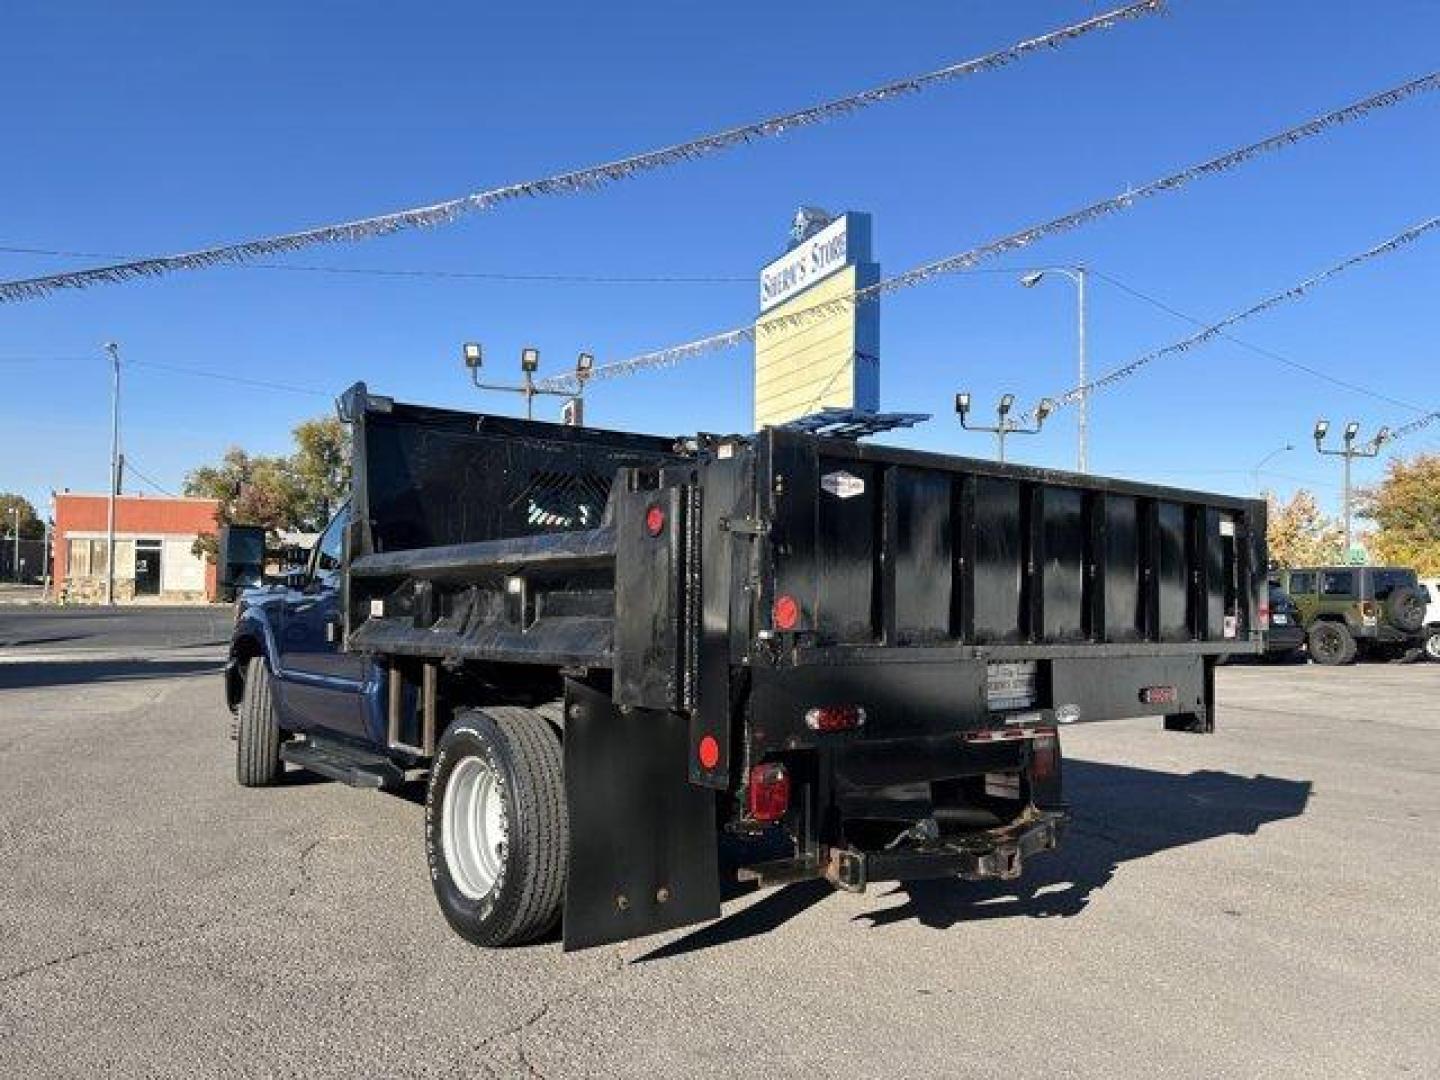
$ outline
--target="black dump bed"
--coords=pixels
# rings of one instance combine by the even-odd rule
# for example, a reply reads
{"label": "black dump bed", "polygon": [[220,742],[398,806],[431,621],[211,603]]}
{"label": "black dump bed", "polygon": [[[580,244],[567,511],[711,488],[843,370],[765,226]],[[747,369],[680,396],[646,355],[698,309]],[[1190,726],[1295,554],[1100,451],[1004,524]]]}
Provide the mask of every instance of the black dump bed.
{"label": "black dump bed", "polygon": [[[652,684],[660,639],[675,638],[666,681],[682,705],[686,664],[695,675],[701,618],[726,623],[726,663],[741,663],[782,634],[787,655],[803,661],[873,660],[877,649],[899,660],[983,655],[991,660],[1092,656],[1258,652],[1264,591],[1264,504],[1249,500],[838,440],[772,428],[754,437],[683,441],[420,407],[353,393],[348,397],[355,426],[355,504],[347,612],[350,648],[393,654],[619,668]],[[657,559],[636,520],[654,505],[674,513]],[[618,610],[644,616],[617,632],[617,558],[622,586]],[[622,508],[636,540],[625,549],[616,520]],[[776,626],[776,605],[796,613],[792,625]],[[617,642],[634,645],[636,656],[617,655]]]}

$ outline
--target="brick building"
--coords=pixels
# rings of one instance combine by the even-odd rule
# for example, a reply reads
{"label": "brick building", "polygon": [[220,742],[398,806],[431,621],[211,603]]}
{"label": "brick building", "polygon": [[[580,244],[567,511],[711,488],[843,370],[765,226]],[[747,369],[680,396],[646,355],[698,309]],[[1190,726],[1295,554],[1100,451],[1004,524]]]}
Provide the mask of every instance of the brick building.
{"label": "brick building", "polygon": [[[150,598],[167,601],[212,601],[216,595],[216,567],[210,561],[191,552],[197,535],[216,532],[216,499],[122,496],[116,499],[115,544],[115,600],[119,602]],[[105,600],[107,569],[107,496],[64,493],[54,496],[54,576],[57,593],[72,602],[95,603]]]}

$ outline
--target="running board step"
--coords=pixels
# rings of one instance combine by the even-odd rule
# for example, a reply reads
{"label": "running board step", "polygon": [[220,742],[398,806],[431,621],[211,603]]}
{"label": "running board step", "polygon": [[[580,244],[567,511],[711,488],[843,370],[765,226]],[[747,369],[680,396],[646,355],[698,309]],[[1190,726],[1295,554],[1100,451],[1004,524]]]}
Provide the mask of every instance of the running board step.
{"label": "running board step", "polygon": [[317,774],[346,784],[352,787],[393,790],[403,785],[410,777],[405,771],[385,756],[335,743],[311,740],[283,744],[280,749],[280,759]]}

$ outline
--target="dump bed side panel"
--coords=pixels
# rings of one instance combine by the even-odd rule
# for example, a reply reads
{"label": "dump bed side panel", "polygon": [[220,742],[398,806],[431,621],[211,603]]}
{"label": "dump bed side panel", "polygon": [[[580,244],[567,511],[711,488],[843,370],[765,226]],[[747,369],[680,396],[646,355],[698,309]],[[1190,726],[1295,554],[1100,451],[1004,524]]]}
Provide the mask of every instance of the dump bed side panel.
{"label": "dump bed side panel", "polygon": [[1174,646],[1189,654],[1259,651],[1265,507],[1256,501],[835,441],[770,429],[762,437],[760,489],[768,500],[770,522],[768,609],[779,595],[794,598],[801,612],[793,631],[812,646],[1092,646],[1098,654],[1141,644]]}

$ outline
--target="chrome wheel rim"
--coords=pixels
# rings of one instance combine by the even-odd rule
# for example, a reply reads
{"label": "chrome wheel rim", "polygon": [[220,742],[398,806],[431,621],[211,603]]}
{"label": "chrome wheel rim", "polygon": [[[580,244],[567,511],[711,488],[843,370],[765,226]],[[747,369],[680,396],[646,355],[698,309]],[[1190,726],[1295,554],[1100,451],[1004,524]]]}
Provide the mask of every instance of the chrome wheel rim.
{"label": "chrome wheel rim", "polygon": [[447,866],[458,890],[470,900],[482,900],[494,889],[502,874],[507,847],[508,826],[503,789],[494,769],[481,757],[466,757],[457,764],[446,787],[442,815],[442,845]]}
{"label": "chrome wheel rim", "polygon": [[1425,642],[1425,653],[1433,660],[1440,661],[1440,632],[1429,635]]}

